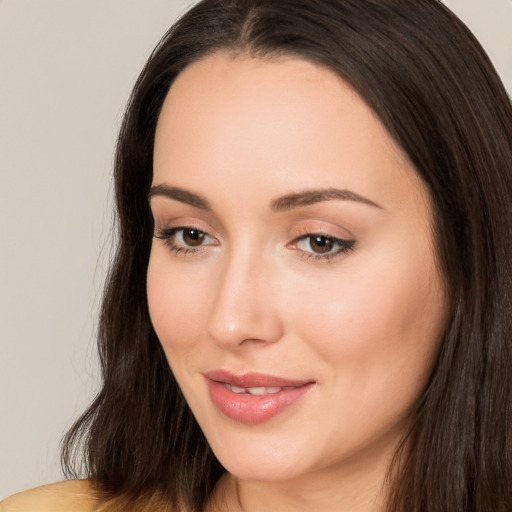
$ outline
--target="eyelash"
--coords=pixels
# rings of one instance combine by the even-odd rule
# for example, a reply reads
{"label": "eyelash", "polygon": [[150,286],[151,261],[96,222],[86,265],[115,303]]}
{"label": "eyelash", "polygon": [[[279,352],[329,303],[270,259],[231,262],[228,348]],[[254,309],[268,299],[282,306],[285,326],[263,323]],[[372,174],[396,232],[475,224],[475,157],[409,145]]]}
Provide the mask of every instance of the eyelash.
{"label": "eyelash", "polygon": [[326,233],[320,232],[306,232],[293,240],[289,246],[296,247],[298,243],[309,239],[309,244],[311,247],[311,243],[314,238],[321,238],[330,243],[334,247],[339,246],[335,251],[324,254],[306,251],[298,248],[298,255],[308,261],[315,261],[327,263],[331,262],[353,250],[355,245],[355,240],[349,240],[335,237]]}
{"label": "eyelash", "polygon": [[174,254],[178,254],[182,256],[193,253],[196,254],[202,252],[205,246],[201,245],[196,247],[177,245],[175,242],[175,237],[179,232],[194,231],[202,235],[209,236],[205,231],[189,226],[178,226],[178,227],[163,229],[157,229],[154,235],[155,238],[163,240],[165,244]]}
{"label": "eyelash", "polygon": [[[355,244],[355,240],[350,240],[338,238],[321,232],[306,232],[293,240],[287,247],[296,248],[299,256],[308,261],[331,262],[342,255],[351,252],[354,248]],[[165,245],[175,254],[183,256],[190,254],[197,254],[205,250],[206,245],[218,245],[214,244],[199,245],[196,247],[176,244],[175,237],[178,233],[188,231],[194,231],[203,236],[211,238],[205,231],[192,227],[183,226],[173,227],[174,228],[158,229],[155,232],[154,237],[164,241]],[[298,244],[309,239],[310,243],[315,237],[323,239],[334,247],[338,246],[338,250],[324,254],[311,252],[300,249],[297,249]]]}

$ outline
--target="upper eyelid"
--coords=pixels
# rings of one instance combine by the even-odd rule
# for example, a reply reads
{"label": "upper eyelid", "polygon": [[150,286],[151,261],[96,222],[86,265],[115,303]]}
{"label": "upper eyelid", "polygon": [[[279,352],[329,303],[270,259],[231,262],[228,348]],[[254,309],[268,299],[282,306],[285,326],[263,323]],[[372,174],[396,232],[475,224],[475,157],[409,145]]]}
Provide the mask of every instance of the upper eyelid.
{"label": "upper eyelid", "polygon": [[212,237],[217,238],[217,231],[209,227],[205,227],[203,222],[197,221],[190,221],[179,219],[170,221],[166,220],[162,221],[154,217],[153,222],[154,227],[154,231],[163,231],[192,229],[200,231]]}
{"label": "upper eyelid", "polygon": [[347,224],[347,219],[343,216],[327,211],[320,211],[316,210],[305,216],[292,216],[291,221],[294,227],[292,231],[298,235],[303,234],[323,234],[340,238],[355,238],[354,233]]}
{"label": "upper eyelid", "polygon": [[296,238],[311,236],[323,236],[327,238],[340,239],[347,239],[342,235],[333,234],[330,230],[324,229],[312,229],[310,230],[304,230],[304,231],[297,234]]}
{"label": "upper eyelid", "polygon": [[[300,257],[319,263],[329,263],[337,260],[353,250],[355,245],[355,240],[342,238],[322,233],[318,231],[313,231],[295,237],[292,241],[287,243],[286,247],[290,248],[295,245],[294,249]],[[209,247],[219,245],[219,241],[204,230],[198,229],[192,226],[179,226],[160,229],[156,227],[154,237],[162,240],[169,248],[172,252],[179,253],[183,255],[198,255],[208,251]],[[317,253],[313,251],[307,251],[296,246],[299,241],[315,236],[315,235],[326,238],[338,244],[338,248],[332,252],[324,253]],[[196,229],[212,239],[215,243],[207,243],[196,246],[178,243],[173,239],[176,233],[188,229]],[[167,232],[163,237],[162,232]]]}
{"label": "upper eyelid", "polygon": [[[218,245],[218,241],[217,238],[211,235],[207,231],[191,226],[175,226],[177,227],[161,228],[155,227],[153,236],[158,239],[168,242],[170,238],[175,236],[178,232],[188,230],[186,229],[194,230],[198,231],[202,233],[207,237],[216,242],[214,243],[203,244],[194,248],[190,245],[190,249],[196,250],[207,245]],[[185,245],[184,247],[189,247]]]}
{"label": "upper eyelid", "polygon": [[222,226],[219,226],[215,220],[208,215],[202,215],[198,216],[190,212],[183,212],[177,215],[173,212],[165,210],[153,209],[151,211],[153,221],[154,229],[161,228],[159,229],[188,228],[197,229],[213,236],[217,237],[222,230]]}
{"label": "upper eyelid", "polygon": [[[200,230],[216,238],[228,238],[228,228],[212,209],[202,209],[197,207],[185,202],[166,200],[166,196],[157,194],[149,197],[150,208],[155,226],[168,224],[170,228],[176,226],[185,228],[190,227]],[[323,204],[341,202],[337,200],[325,200],[320,203],[308,204],[303,206],[298,210],[307,210],[301,213],[294,208],[277,212],[278,215],[285,215],[286,223],[290,225],[287,231],[295,238],[301,235],[318,234],[342,240],[350,240],[355,238],[350,229],[331,213],[326,215],[316,210],[309,210]],[[181,207],[176,208],[167,206],[169,202],[177,202]],[[308,227],[311,223],[320,225],[320,227]],[[322,227],[322,223],[328,226]],[[305,227],[298,227],[305,224]]]}
{"label": "upper eyelid", "polygon": [[314,236],[321,236],[332,240],[339,241],[343,241],[345,242],[350,241],[354,241],[355,237],[351,233],[347,233],[348,236],[336,234],[333,234],[330,230],[326,229],[314,229],[312,230],[305,230],[301,232],[295,236],[292,242],[298,240],[309,237]]}
{"label": "upper eyelid", "polygon": [[189,230],[193,230],[198,231],[209,237],[214,239],[216,238],[207,231],[206,230],[192,225],[186,226],[177,225],[177,226],[159,228],[155,226],[154,232],[162,234],[165,233],[170,233],[174,234],[181,231]]}
{"label": "upper eyelid", "polygon": [[214,212],[208,209],[202,209],[183,202],[166,200],[165,196],[154,195],[149,201],[149,210],[155,224],[161,219],[165,222],[165,219],[170,218],[194,218],[205,219],[205,221],[211,224],[217,222],[217,217]]}
{"label": "upper eyelid", "polygon": [[[320,236],[337,241],[353,241],[353,236],[347,237],[341,235],[333,234],[327,230],[321,229],[314,229],[312,230],[305,230],[293,236],[293,239],[287,243],[292,243],[298,240],[314,236]],[[154,227],[154,232],[175,231],[175,232],[188,229],[197,230],[212,238],[218,238],[218,235],[211,234],[211,231],[193,223],[187,224],[178,223],[175,225],[159,227],[158,223],[155,220]]]}
{"label": "upper eyelid", "polygon": [[311,234],[298,237],[291,244],[295,244],[298,242],[316,235],[323,237],[332,241],[339,246],[336,251],[325,253],[316,253],[313,251],[308,251],[298,248],[301,254],[306,256],[309,258],[313,258],[317,260],[332,260],[335,258],[352,251],[356,244],[356,239],[348,239],[330,236],[318,233],[311,233]]}
{"label": "upper eyelid", "polygon": [[[355,240],[351,233],[341,234],[334,234],[330,229],[320,228],[316,229],[300,229],[286,245],[290,245],[295,243],[300,240],[314,236],[321,236],[336,242],[354,242]],[[175,233],[182,230],[191,229],[199,231],[211,238],[218,241],[220,235],[213,229],[205,228],[198,223],[192,222],[189,223],[185,222],[170,223],[170,225],[166,225],[166,223],[160,223],[155,220],[154,225],[154,233],[161,233],[173,231]]]}
{"label": "upper eyelid", "polygon": [[294,244],[305,239],[317,236],[320,236],[340,245],[351,244],[355,244],[355,239],[351,238],[344,238],[326,234],[319,232],[313,232],[306,234],[295,237],[290,244]]}

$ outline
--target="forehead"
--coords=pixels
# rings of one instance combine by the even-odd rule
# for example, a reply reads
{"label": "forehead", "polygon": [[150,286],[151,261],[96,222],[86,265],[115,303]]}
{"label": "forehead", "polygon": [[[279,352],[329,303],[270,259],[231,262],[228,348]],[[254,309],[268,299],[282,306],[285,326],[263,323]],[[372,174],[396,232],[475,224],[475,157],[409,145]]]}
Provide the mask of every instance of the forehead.
{"label": "forehead", "polygon": [[229,186],[237,190],[260,191],[275,195],[295,189],[326,187],[343,187],[370,197],[380,204],[395,200],[397,195],[409,195],[413,192],[422,197],[425,192],[408,158],[395,143],[375,114],[355,91],[333,71],[299,58],[260,59],[216,54],[190,65],[177,77],[165,100],[157,127],[154,152],[154,184],[179,181],[177,185],[192,189],[200,188],[214,194],[219,187],[214,177],[222,177],[224,193]]}

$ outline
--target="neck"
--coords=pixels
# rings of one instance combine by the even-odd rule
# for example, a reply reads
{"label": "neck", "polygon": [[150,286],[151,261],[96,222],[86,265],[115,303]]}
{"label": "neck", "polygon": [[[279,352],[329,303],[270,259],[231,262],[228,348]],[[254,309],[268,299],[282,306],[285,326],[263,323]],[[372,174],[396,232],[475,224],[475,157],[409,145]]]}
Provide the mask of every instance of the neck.
{"label": "neck", "polygon": [[320,473],[316,475],[310,475],[307,480],[301,479],[288,482],[255,482],[239,480],[231,476],[232,484],[238,499],[240,512],[268,512],[272,510],[278,510],[282,512],[314,512],[320,510],[324,512],[384,512],[384,501],[383,482],[379,475],[360,474],[347,478],[333,480],[331,476]]}
{"label": "neck", "polygon": [[250,481],[238,479],[227,472],[221,479],[216,489],[214,499],[205,512],[267,512],[275,510],[282,512],[344,512],[385,512],[385,476],[387,468],[376,465],[372,470],[356,466],[349,472],[318,471],[307,476],[286,481]]}

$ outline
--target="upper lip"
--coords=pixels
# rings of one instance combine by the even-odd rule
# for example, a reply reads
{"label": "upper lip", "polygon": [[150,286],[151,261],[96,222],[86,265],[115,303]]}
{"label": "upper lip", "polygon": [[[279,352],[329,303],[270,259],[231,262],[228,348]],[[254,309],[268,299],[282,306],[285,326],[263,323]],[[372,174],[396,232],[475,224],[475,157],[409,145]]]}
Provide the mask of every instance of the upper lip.
{"label": "upper lip", "polygon": [[214,370],[204,373],[205,377],[213,381],[224,383],[234,386],[243,388],[260,387],[299,387],[313,382],[312,380],[306,379],[292,379],[255,372],[249,372],[241,374],[234,374],[229,371],[220,369],[218,370]]}

